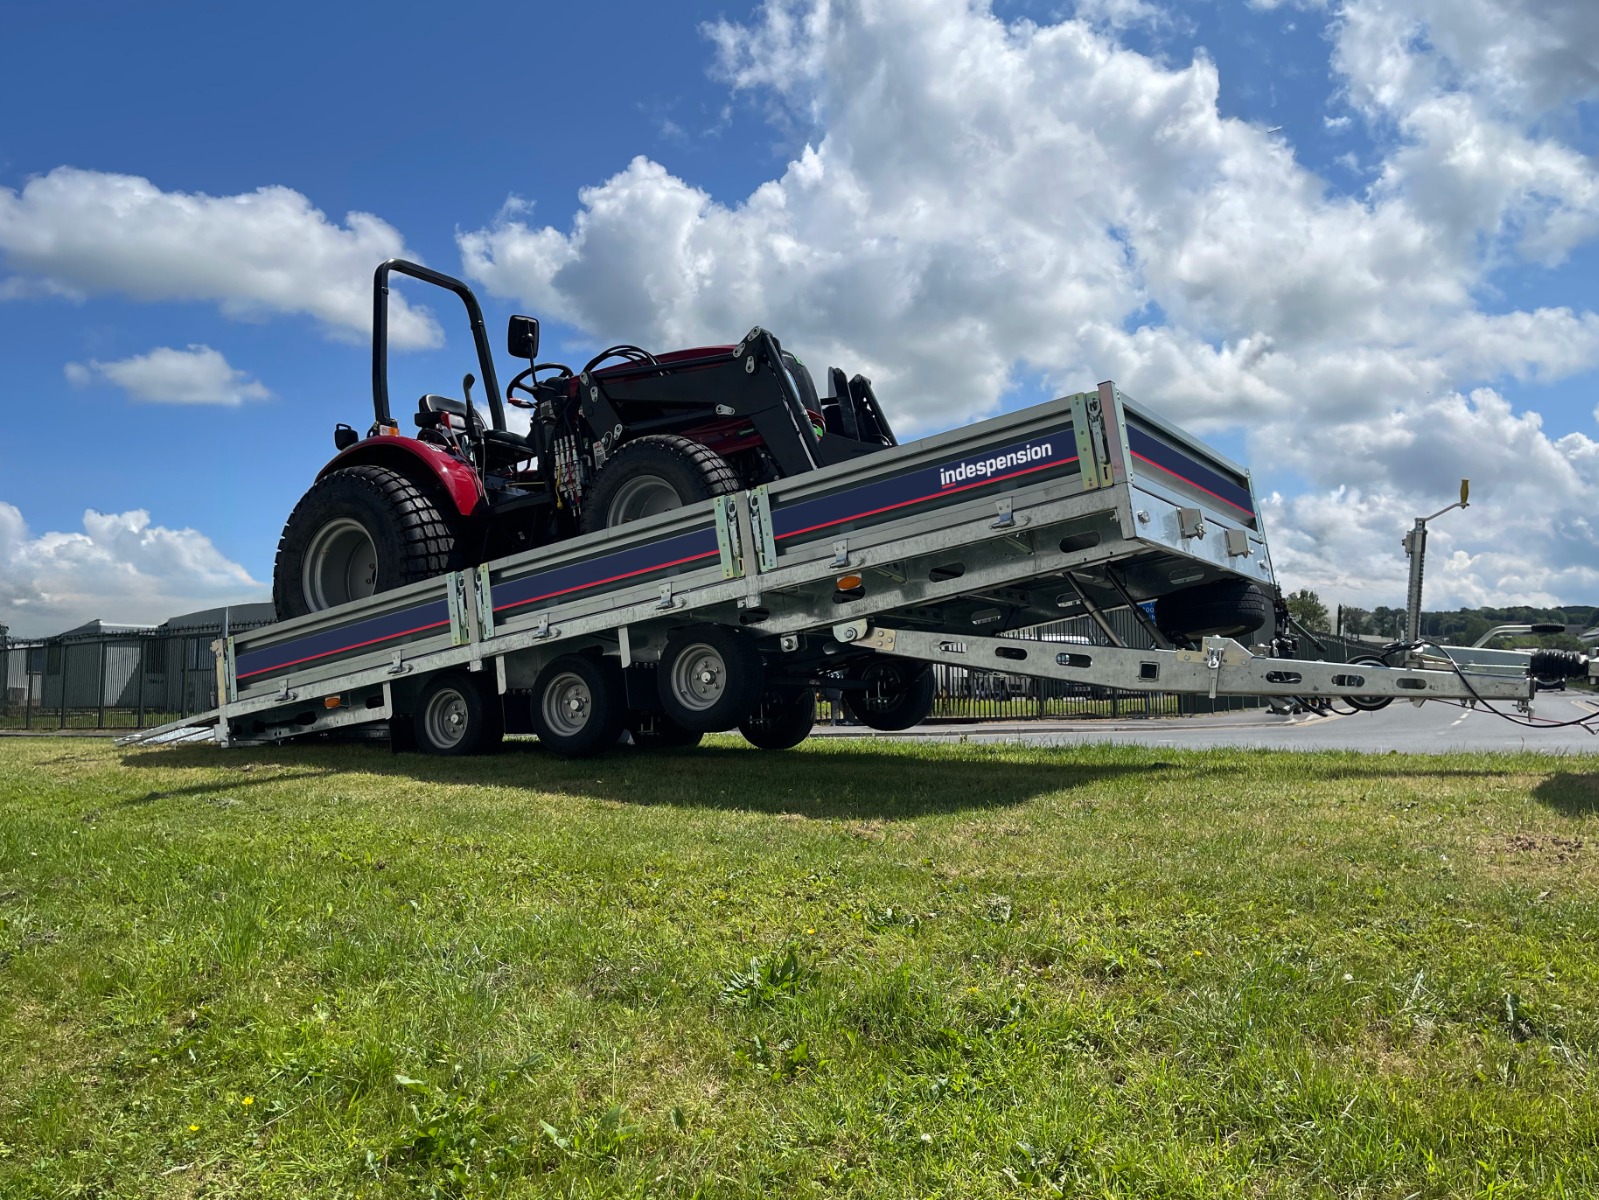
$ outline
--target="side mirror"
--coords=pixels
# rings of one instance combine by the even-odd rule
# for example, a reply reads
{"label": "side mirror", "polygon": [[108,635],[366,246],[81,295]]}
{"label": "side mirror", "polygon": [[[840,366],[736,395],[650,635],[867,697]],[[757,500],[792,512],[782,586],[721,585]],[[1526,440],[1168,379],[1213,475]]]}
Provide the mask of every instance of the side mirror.
{"label": "side mirror", "polygon": [[508,324],[507,341],[508,353],[514,358],[525,359],[531,362],[536,358],[539,346],[539,320],[521,314],[510,317]]}

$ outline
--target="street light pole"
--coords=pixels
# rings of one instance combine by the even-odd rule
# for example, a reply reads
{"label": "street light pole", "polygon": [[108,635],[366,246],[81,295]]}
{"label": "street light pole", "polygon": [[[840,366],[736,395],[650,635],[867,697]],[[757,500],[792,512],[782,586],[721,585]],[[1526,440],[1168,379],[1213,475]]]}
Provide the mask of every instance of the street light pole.
{"label": "street light pole", "polygon": [[1410,562],[1410,573],[1407,600],[1407,616],[1406,639],[1411,642],[1417,642],[1421,636],[1420,628],[1425,552],[1428,522],[1454,509],[1468,507],[1469,480],[1462,479],[1460,489],[1460,500],[1426,517],[1417,517],[1412,529],[1401,541]]}

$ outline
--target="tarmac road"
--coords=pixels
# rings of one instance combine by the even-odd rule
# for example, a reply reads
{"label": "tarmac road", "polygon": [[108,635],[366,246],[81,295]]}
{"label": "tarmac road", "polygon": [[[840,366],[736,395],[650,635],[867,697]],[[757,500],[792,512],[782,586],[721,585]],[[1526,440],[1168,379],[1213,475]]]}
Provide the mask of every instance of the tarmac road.
{"label": "tarmac road", "polygon": [[[1526,728],[1481,709],[1472,710],[1436,701],[1419,706],[1399,700],[1382,711],[1344,717],[1278,716],[1259,710],[1204,717],[1110,722],[1093,720],[966,724],[931,724],[897,734],[873,734],[855,727],[817,727],[814,736],[928,738],[939,741],[1014,742],[1035,745],[1064,745],[1109,742],[1175,748],[1241,747],[1286,750],[1350,750],[1377,753],[1444,753],[1458,751],[1530,751],[1562,754],[1599,753],[1599,735],[1580,727]],[[1537,695],[1535,712],[1538,723],[1568,721],[1599,714],[1599,698],[1584,692],[1544,692]],[[1494,704],[1502,712],[1517,715],[1510,701]],[[1599,731],[1599,716],[1591,727]]]}

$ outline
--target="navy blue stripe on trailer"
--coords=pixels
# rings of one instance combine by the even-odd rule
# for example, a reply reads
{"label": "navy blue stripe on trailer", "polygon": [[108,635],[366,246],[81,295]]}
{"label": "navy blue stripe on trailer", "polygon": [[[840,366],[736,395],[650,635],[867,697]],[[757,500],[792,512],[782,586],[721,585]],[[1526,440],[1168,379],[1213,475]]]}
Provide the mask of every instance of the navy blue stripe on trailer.
{"label": "navy blue stripe on trailer", "polygon": [[719,557],[715,528],[695,531],[510,581],[496,583],[494,587],[494,611],[499,612],[667,569]]}
{"label": "navy blue stripe on trailer", "polygon": [[274,646],[239,654],[236,663],[236,678],[242,680],[269,672],[326,658],[347,651],[369,647],[449,625],[448,606],[446,600],[437,600],[333,630],[313,634]]}
{"label": "navy blue stripe on trailer", "polygon": [[1249,490],[1220,474],[1189,455],[1134,426],[1128,426],[1129,448],[1134,458],[1203,492],[1249,516],[1256,515]]}
{"label": "navy blue stripe on trailer", "polygon": [[778,541],[814,531],[1048,471],[1079,473],[1074,431],[1068,427],[1021,442],[959,458],[835,494],[776,509],[773,514],[774,539]]}
{"label": "navy blue stripe on trailer", "polygon": [[[705,529],[497,585],[495,612],[718,556],[715,529]],[[449,626],[448,602],[441,600],[238,656],[237,679],[242,679]]]}

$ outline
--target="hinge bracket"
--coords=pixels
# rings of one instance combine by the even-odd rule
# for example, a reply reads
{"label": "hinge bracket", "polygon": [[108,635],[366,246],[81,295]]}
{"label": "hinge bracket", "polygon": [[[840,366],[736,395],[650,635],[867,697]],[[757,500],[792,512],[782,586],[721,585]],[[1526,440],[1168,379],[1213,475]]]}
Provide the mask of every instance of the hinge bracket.
{"label": "hinge bracket", "polygon": [[742,543],[737,525],[737,496],[725,495],[715,498],[715,523],[719,557],[723,579],[732,579],[740,577],[744,574]]}
{"label": "hinge bracket", "polygon": [[767,571],[775,569],[778,564],[773,525],[771,501],[767,486],[763,484],[749,493],[749,506],[752,519],[760,570]]}

